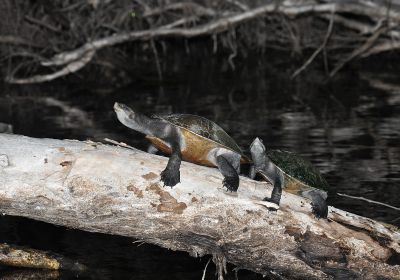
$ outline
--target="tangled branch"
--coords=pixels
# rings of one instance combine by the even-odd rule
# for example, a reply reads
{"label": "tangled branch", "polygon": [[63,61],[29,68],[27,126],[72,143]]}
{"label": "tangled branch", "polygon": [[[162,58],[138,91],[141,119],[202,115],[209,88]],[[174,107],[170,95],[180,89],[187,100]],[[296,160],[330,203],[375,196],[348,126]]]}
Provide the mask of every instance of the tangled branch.
{"label": "tangled branch", "polygon": [[[134,15],[137,26],[126,28],[122,28],[128,14],[125,10],[120,16],[120,27],[116,26],[116,18],[109,22],[100,23],[96,21],[92,24],[98,26],[96,30],[102,30],[105,26],[108,31],[101,33],[93,39],[86,38],[86,42],[68,51],[58,51],[49,59],[40,61],[40,66],[47,67],[64,67],[49,74],[36,75],[26,78],[18,78],[10,75],[5,79],[9,83],[37,83],[49,81],[62,77],[80,70],[90,63],[97,51],[105,48],[132,41],[145,41],[151,43],[151,49],[156,55],[156,65],[160,76],[160,59],[153,41],[168,38],[191,38],[208,36],[213,39],[215,48],[217,42],[216,35],[222,36],[227,31],[236,29],[248,22],[257,20],[262,22],[277,15],[282,15],[287,19],[295,23],[298,18],[311,16],[315,18],[329,21],[327,32],[319,32],[321,39],[310,36],[310,40],[304,40],[302,48],[316,48],[310,57],[291,77],[297,76],[308,67],[322,50],[331,48],[340,49],[348,49],[348,45],[340,45],[338,38],[344,35],[332,31],[334,23],[343,27],[353,35],[355,31],[357,36],[345,34],[352,45],[352,53],[336,65],[330,76],[334,75],[348,63],[354,59],[400,48],[400,31],[398,27],[400,22],[400,10],[376,4],[370,2],[366,3],[354,1],[348,3],[332,1],[318,2],[296,2],[296,6],[289,0],[284,1],[277,5],[274,1],[254,8],[243,1],[226,0],[224,6],[210,6],[205,3],[185,1],[177,1],[164,5],[135,1],[140,4],[135,11]],[[263,41],[264,47],[274,47],[274,45],[288,45],[290,40],[298,42],[297,34],[281,34],[277,31],[269,30],[268,39]],[[25,16],[26,20],[53,33],[60,33],[60,27],[33,16]],[[2,36],[8,38],[6,42],[19,45],[28,45],[27,40]],[[237,44],[229,43],[228,47],[232,48],[229,64],[234,65],[232,60],[237,54]],[[72,12],[76,9],[85,9],[79,5],[72,7],[63,7],[63,11]],[[252,37],[242,33],[229,40],[243,40],[244,36]],[[384,21],[386,28],[378,28]],[[137,11],[143,10],[140,16],[136,16]],[[95,9],[102,9],[101,5]],[[110,30],[114,31],[111,35]]]}

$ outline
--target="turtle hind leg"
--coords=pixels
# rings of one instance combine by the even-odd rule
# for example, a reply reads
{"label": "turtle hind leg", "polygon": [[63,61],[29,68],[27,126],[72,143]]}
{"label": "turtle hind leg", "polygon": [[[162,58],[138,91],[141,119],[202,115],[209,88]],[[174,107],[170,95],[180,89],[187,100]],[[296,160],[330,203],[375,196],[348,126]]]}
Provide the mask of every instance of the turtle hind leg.
{"label": "turtle hind leg", "polygon": [[327,219],[328,213],[328,206],[326,202],[326,201],[321,194],[317,193],[313,193],[311,199],[312,197],[311,207],[312,205],[312,211],[316,218],[322,218]]}
{"label": "turtle hind leg", "polygon": [[239,174],[238,176],[240,165],[240,155],[232,154],[223,154],[216,157],[216,162],[219,169],[223,176],[224,176],[223,185],[228,190],[232,192],[236,192],[239,186]]}

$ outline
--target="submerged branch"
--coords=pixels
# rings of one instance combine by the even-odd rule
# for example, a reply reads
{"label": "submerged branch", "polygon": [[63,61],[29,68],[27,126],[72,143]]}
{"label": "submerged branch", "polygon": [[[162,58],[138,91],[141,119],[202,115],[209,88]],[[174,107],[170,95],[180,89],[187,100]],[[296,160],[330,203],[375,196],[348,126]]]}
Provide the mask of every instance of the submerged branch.
{"label": "submerged branch", "polygon": [[7,266],[39,269],[60,270],[60,269],[69,270],[82,271],[86,269],[83,265],[57,254],[42,251],[28,248],[24,248],[20,246],[14,246],[4,243],[0,243],[0,265]]}

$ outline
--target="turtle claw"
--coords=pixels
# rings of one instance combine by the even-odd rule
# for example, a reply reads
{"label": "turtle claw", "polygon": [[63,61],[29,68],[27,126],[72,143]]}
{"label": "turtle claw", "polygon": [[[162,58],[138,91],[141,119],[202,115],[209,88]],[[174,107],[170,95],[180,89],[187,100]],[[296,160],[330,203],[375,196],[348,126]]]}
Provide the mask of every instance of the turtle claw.
{"label": "turtle claw", "polygon": [[270,202],[275,204],[279,206],[279,201],[278,203],[275,199],[266,197],[262,200],[265,201]]}
{"label": "turtle claw", "polygon": [[175,171],[168,168],[167,168],[160,173],[162,182],[163,180],[164,186],[170,186],[171,188],[180,182],[180,171]]}
{"label": "turtle claw", "polygon": [[278,208],[268,207],[267,207],[269,211],[278,211],[279,205],[279,202],[276,201],[272,198],[270,198],[266,197],[262,200],[265,201],[276,204],[278,207]]}
{"label": "turtle claw", "polygon": [[223,181],[223,186],[227,188],[227,191],[234,192],[236,192],[239,186],[239,178],[237,177],[225,177]]}

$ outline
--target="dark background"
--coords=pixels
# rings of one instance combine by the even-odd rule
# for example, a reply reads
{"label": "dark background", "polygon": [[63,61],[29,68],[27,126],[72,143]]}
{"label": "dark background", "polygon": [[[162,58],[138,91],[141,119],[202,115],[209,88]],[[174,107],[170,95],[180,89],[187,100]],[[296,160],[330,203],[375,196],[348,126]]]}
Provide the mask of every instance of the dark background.
{"label": "dark background", "polygon": [[[311,161],[322,173],[330,185],[328,201],[329,205],[381,221],[400,226],[399,210],[355,199],[339,197],[337,193],[363,197],[400,208],[400,74],[399,54],[394,51],[348,62],[334,77],[329,77],[330,70],[362,43],[364,34],[343,32],[343,27],[335,26],[332,40],[325,51],[296,78],[290,77],[322,43],[329,23],[319,18],[300,18],[295,22],[278,14],[231,29],[217,37],[219,49],[215,51],[215,40],[211,35],[193,39],[171,38],[153,41],[157,54],[148,41],[126,43],[99,51],[91,63],[82,70],[47,83],[20,85],[4,82],[0,83],[0,123],[11,124],[15,133],[33,137],[103,141],[107,137],[146,150],[147,144],[143,136],[119,124],[112,107],[117,100],[149,115],[156,113],[187,113],[201,115],[219,124],[246,150],[255,137],[261,137],[268,148],[277,148],[296,152]],[[56,252],[77,260],[89,267],[87,272],[78,274],[70,272],[49,273],[0,267],[0,278],[63,279],[79,278],[84,279],[201,279],[205,265],[211,256],[192,258],[186,253],[170,251],[146,244],[139,245],[129,238],[83,232],[16,217],[0,216],[0,241]],[[182,14],[173,12],[147,23],[140,16],[140,9],[135,1],[122,1],[95,9],[84,1],[5,1],[0,4],[0,35],[19,35],[43,46],[7,44],[0,42],[2,80],[6,81],[10,74],[21,77],[50,73],[49,69],[40,66],[41,56],[48,57],[62,51],[77,48],[90,39],[109,35],[116,31],[151,28]],[[126,12],[134,10],[140,20],[116,21]],[[262,276],[239,270],[239,279],[262,279]],[[32,18],[61,29],[57,31],[32,23]],[[214,265],[210,262],[206,279],[216,279]],[[227,279],[235,279],[234,267],[229,266]],[[372,20],[353,15],[349,18],[366,23]],[[292,36],[299,36],[299,46],[290,40]],[[216,9],[238,10],[221,4]]]}

